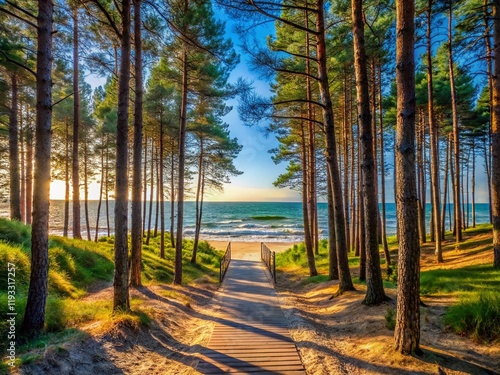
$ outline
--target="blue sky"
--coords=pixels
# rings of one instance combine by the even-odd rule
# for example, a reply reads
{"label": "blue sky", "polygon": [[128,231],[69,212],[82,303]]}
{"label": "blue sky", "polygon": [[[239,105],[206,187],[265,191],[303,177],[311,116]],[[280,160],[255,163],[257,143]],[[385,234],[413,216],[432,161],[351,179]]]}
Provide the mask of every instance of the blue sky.
{"label": "blue sky", "polygon": [[[286,165],[282,164],[276,165],[272,160],[268,151],[277,146],[278,142],[273,134],[266,134],[261,125],[245,126],[239,118],[237,108],[238,104],[236,98],[227,103],[234,108],[224,119],[229,125],[231,136],[238,138],[239,143],[244,147],[235,161],[236,168],[245,173],[231,179],[231,184],[226,184],[222,193],[216,192],[207,196],[207,200],[220,201],[301,201],[300,193],[287,189],[279,189],[273,186],[273,183],[279,175],[285,171]],[[269,82],[262,81],[257,74],[249,69],[248,57],[244,55],[239,47],[240,42],[237,35],[233,33],[231,21],[227,21],[226,36],[232,39],[238,53],[240,53],[241,61],[231,74],[230,81],[234,82],[240,77],[253,82],[253,87],[259,95],[270,95]],[[477,189],[477,202],[488,202],[487,189],[481,188],[487,184],[482,160],[478,158],[476,166],[478,182]],[[268,23],[253,30],[253,34],[263,41],[267,40],[266,36],[274,33],[274,27],[272,23]],[[52,199],[64,199],[64,185],[61,180],[52,184],[51,193]],[[386,202],[393,202],[393,175],[389,174],[386,179]],[[93,76],[86,78],[93,87],[104,84],[105,79]],[[99,188],[98,183],[93,183],[90,188],[90,199],[97,199]],[[393,164],[391,152],[386,154],[386,163]],[[226,18],[222,14],[220,18]]]}

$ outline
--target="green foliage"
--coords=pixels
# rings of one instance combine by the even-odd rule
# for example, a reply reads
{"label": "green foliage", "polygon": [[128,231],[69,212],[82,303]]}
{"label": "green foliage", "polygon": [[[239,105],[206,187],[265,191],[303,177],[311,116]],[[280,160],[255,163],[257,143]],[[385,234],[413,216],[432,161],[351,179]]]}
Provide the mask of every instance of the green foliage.
{"label": "green foliage", "polygon": [[497,288],[496,291],[483,292],[463,297],[459,303],[449,308],[444,317],[445,324],[452,328],[456,333],[470,335],[476,339],[489,340],[495,340],[500,339],[500,295]]}
{"label": "green foliage", "polygon": [[[61,237],[51,236],[49,240],[49,294],[46,305],[45,328],[46,332],[40,340],[46,345],[51,335],[66,331],[71,327],[94,320],[108,321],[114,324],[118,321],[125,325],[132,327],[147,326],[151,320],[145,312],[138,310],[141,302],[133,299],[131,305],[135,312],[112,317],[112,300],[82,300],[89,287],[99,280],[111,281],[113,277],[113,238],[102,238],[98,243]],[[12,243],[0,243],[0,269],[7,270],[9,262],[15,265],[16,296],[15,305],[17,314],[16,323],[19,331],[26,305],[29,280],[30,261],[28,253],[29,243],[29,227],[19,223],[0,219],[0,233],[7,233]],[[190,260],[193,242],[187,239],[184,243],[183,257],[184,279],[187,284],[201,278],[206,282],[217,283],[219,263],[222,252],[216,250],[205,241],[201,241],[198,246],[198,264],[193,265]],[[174,248],[166,248],[165,259],[159,257],[159,237],[154,237],[150,245],[143,248],[143,271],[142,275],[144,283],[172,283],[173,277]],[[0,306],[8,306],[8,273],[3,271],[0,275]],[[8,327],[5,319],[0,322],[0,334],[2,335]],[[20,247],[23,242],[26,246]]]}
{"label": "green foliage", "polygon": [[477,265],[475,266],[470,266],[458,269],[438,269],[421,272],[421,286],[420,290],[422,295],[427,295],[441,293],[455,293],[489,291],[496,291],[500,290],[500,270],[496,269],[491,265]]}
{"label": "green foliage", "polygon": [[385,317],[386,323],[385,322],[386,327],[390,330],[394,330],[395,328],[396,323],[395,318],[396,314],[395,309],[392,308],[388,308],[386,311]]}
{"label": "green foliage", "polygon": [[31,241],[31,227],[23,224],[17,221],[0,218],[0,241],[7,242],[13,244],[21,245],[28,248]]}

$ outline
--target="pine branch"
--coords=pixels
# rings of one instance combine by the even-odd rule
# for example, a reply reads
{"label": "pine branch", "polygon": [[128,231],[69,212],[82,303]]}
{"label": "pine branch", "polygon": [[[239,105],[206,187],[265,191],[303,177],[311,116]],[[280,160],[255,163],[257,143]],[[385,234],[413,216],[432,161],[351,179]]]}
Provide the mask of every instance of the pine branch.
{"label": "pine branch", "polygon": [[30,21],[8,10],[2,7],[0,7],[0,11],[1,11],[12,16],[13,17],[18,19],[35,28],[36,30],[37,26],[37,25]]}
{"label": "pine branch", "polygon": [[71,93],[69,94],[56,102],[52,104],[52,108],[59,104],[71,96],[75,94],[73,93]]}
{"label": "pine branch", "polygon": [[0,50],[0,53],[4,56],[6,60],[28,71],[29,72],[36,78],[37,76],[36,72],[27,66],[9,57],[5,52]]}
{"label": "pine branch", "polygon": [[14,8],[20,11],[26,15],[36,20],[37,18],[36,16],[24,9],[20,7],[12,1],[6,0],[6,3],[10,5]]}
{"label": "pine branch", "polygon": [[122,37],[122,34],[118,29],[116,24],[109,13],[102,5],[99,0],[94,0],[93,2],[101,11],[104,15],[107,20],[108,20],[109,24],[114,31],[115,31],[116,35],[120,38]]}
{"label": "pine branch", "polygon": [[325,108],[325,106],[321,103],[316,101],[303,99],[290,99],[292,100],[287,100],[275,102],[273,102],[273,105],[278,105],[294,103],[310,103],[322,107],[320,108]]}
{"label": "pine branch", "polygon": [[320,34],[316,31],[312,30],[301,25],[295,23],[283,18],[274,15],[268,12],[259,6],[258,6],[254,0],[247,0],[247,3],[255,8],[256,11],[267,17],[268,17],[292,27],[305,32],[310,33],[316,36]]}

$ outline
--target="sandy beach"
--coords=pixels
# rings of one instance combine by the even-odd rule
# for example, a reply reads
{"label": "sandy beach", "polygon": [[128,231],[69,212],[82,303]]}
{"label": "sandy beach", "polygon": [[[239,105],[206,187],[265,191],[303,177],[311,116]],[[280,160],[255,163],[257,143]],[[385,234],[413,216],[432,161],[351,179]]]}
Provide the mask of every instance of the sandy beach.
{"label": "sandy beach", "polygon": [[[240,259],[251,260],[260,259],[261,242],[248,242],[236,241],[231,243],[232,258],[236,259]],[[270,250],[277,252],[283,252],[287,250],[292,247],[296,243],[292,242],[264,242]],[[229,242],[221,241],[212,241],[208,241],[208,243],[216,249],[225,251]]]}

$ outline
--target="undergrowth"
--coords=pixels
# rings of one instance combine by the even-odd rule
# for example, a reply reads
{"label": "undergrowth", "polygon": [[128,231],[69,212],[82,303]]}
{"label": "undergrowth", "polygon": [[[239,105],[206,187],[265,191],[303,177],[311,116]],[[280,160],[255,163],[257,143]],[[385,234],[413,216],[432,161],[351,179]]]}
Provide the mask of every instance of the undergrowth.
{"label": "undergrowth", "polygon": [[[89,322],[100,321],[104,330],[112,326],[126,326],[133,329],[149,325],[150,319],[147,312],[141,305],[141,300],[131,300],[131,312],[112,315],[112,300],[96,300],[88,301],[81,298],[87,294],[89,289],[98,282],[111,283],[114,271],[113,255],[114,237],[102,237],[97,243],[57,236],[49,236],[49,293],[46,304],[45,331],[40,337],[32,338],[24,343],[19,353],[38,341],[46,344],[55,338],[73,331],[79,326]],[[16,332],[19,332],[26,305],[30,271],[30,227],[14,221],[0,219],[0,269],[7,270],[8,264],[14,264],[16,269],[15,282]],[[218,274],[219,262],[222,252],[214,249],[205,241],[199,242],[197,264],[192,264],[190,260],[192,252],[193,242],[187,239],[183,244],[183,282],[187,284],[199,281],[214,283],[218,282]],[[152,237],[149,246],[143,245],[142,284],[172,283],[173,277],[174,248],[165,247],[165,259],[160,258],[159,249],[160,237]],[[8,306],[8,287],[7,272],[0,272],[0,306]],[[0,324],[0,335],[6,338],[7,319],[1,319]],[[28,356],[24,359],[28,362],[34,359]],[[168,237],[165,242],[169,244]]]}
{"label": "undergrowth", "polygon": [[[477,339],[492,341],[500,339],[500,283],[500,270],[493,268],[491,264],[483,264],[449,269],[434,269],[421,272],[420,283],[420,291],[422,296],[452,295],[461,301],[448,309],[444,318],[445,324],[459,334],[469,335]],[[315,255],[316,265],[319,275],[312,277],[308,277],[308,266],[304,243],[296,245],[285,252],[276,255],[276,260],[278,271],[285,273],[293,279],[298,279],[301,284],[320,283],[328,280],[328,241],[321,241],[319,255]],[[454,242],[444,243],[443,250],[450,250],[469,251],[471,255],[491,250],[491,236],[483,236],[491,232],[491,225],[479,225],[464,231],[464,240],[457,249]],[[389,267],[389,272],[383,272],[386,276],[384,283],[384,288],[397,288],[397,263]],[[352,270],[360,266],[359,258],[349,253],[349,265]],[[387,311],[386,320],[387,327],[391,330],[394,323],[394,311]],[[395,236],[388,238],[389,246],[394,253],[398,244]],[[366,284],[357,277],[353,277],[353,281],[358,284]],[[381,253],[381,265],[386,263]]]}
{"label": "undergrowth", "polygon": [[496,291],[487,291],[462,297],[460,301],[448,309],[444,317],[444,321],[446,325],[453,329],[456,333],[469,335],[478,340],[483,340],[492,341],[500,339],[500,294]]}

